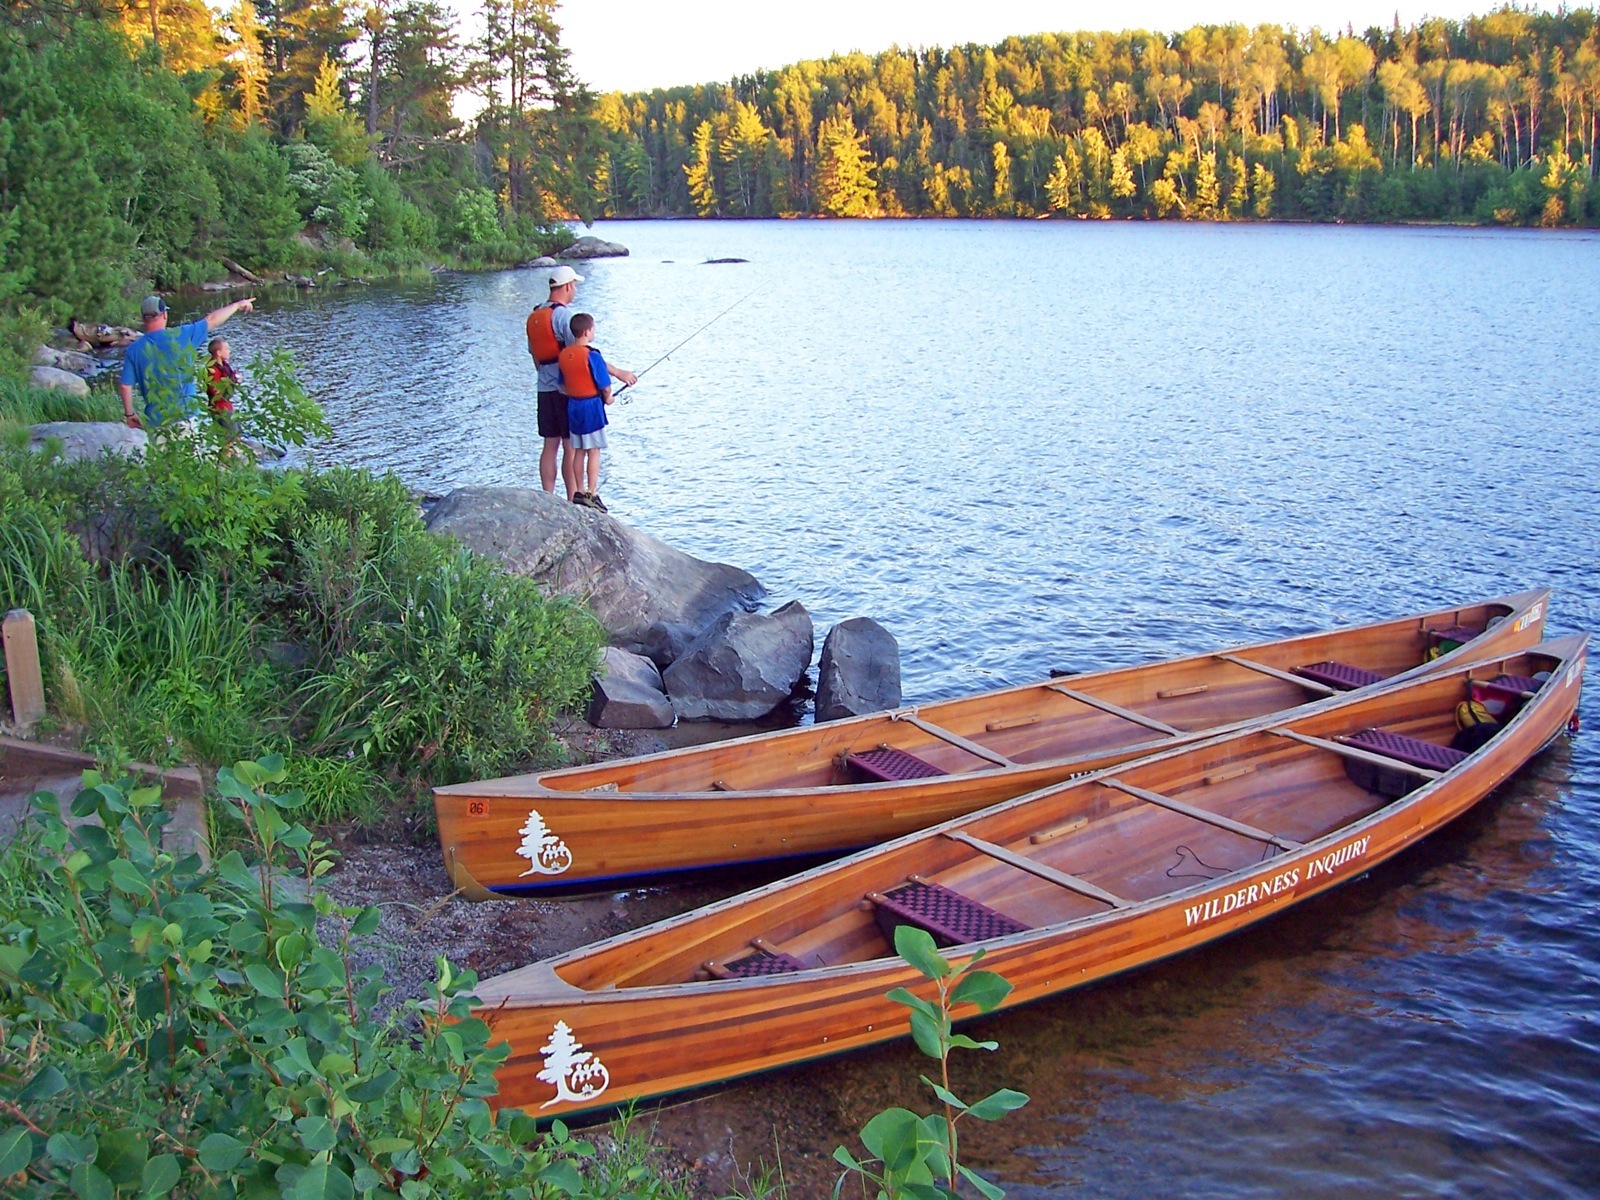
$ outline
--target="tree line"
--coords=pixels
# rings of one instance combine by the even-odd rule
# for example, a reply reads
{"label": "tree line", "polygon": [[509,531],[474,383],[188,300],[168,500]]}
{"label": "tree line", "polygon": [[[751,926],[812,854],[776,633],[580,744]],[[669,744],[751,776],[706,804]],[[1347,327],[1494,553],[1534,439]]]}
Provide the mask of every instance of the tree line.
{"label": "tree line", "polygon": [[[592,215],[592,179],[603,147],[589,94],[572,73],[554,16],[556,0],[487,0],[482,31],[467,38],[444,0],[232,0],[219,10],[200,0],[8,0],[0,21],[0,302],[51,317],[121,315],[141,287],[178,287],[222,274],[224,257],[256,269],[310,264],[335,266],[352,275],[391,272],[443,259],[471,265],[523,258],[567,234],[552,223],[560,217]],[[462,121],[457,98],[471,95],[476,117]]]}
{"label": "tree line", "polygon": [[1506,6],[1482,16],[1331,34],[1265,25],[1196,26],[1181,33],[1067,33],[1008,38],[999,45],[841,55],[740,77],[729,83],[602,96],[594,110],[609,143],[594,182],[598,207],[612,215],[783,216],[1039,216],[1376,221],[1437,220],[1556,226],[1600,223],[1596,144],[1600,128],[1600,37],[1592,8],[1541,13]]}

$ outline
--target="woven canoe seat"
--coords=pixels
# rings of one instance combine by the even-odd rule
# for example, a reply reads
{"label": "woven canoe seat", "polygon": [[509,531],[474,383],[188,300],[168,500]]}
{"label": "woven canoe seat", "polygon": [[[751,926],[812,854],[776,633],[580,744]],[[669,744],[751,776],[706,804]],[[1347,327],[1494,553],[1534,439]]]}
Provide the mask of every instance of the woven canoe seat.
{"label": "woven canoe seat", "polygon": [[940,946],[949,947],[1025,931],[1030,927],[956,892],[938,885],[913,881],[884,895],[874,894],[869,897],[875,905],[878,923],[892,945],[895,927],[908,924],[927,931]]}
{"label": "woven canoe seat", "polygon": [[1453,626],[1445,628],[1428,631],[1430,636],[1442,644],[1447,642],[1459,645],[1469,642],[1482,635],[1483,630],[1462,626]]}
{"label": "woven canoe seat", "polygon": [[1497,687],[1520,693],[1535,693],[1540,689],[1541,685],[1540,681],[1527,677],[1502,674],[1487,682],[1487,686]]}
{"label": "woven canoe seat", "polygon": [[707,963],[706,968],[709,973],[722,978],[747,978],[785,974],[805,969],[805,964],[793,956],[783,952],[758,948],[745,956],[719,964]]}
{"label": "woven canoe seat", "polygon": [[944,770],[908,752],[888,747],[880,747],[873,750],[847,755],[846,762],[856,780],[860,782],[888,782],[940,776],[947,774]]}
{"label": "woven canoe seat", "polygon": [[1396,733],[1374,728],[1365,730],[1343,739],[1345,743],[1421,768],[1446,772],[1468,756],[1465,752]]}
{"label": "woven canoe seat", "polygon": [[1325,661],[1292,668],[1294,674],[1339,690],[1352,690],[1379,682],[1386,677],[1378,673],[1351,665],[1334,661]]}

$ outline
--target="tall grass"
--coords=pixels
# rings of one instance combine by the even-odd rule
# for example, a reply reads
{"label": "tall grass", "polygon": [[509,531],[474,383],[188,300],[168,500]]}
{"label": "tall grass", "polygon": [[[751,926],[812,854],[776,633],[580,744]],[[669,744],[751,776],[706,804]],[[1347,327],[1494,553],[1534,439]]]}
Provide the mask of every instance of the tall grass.
{"label": "tall grass", "polygon": [[86,397],[76,397],[61,391],[32,388],[24,378],[0,374],[0,443],[15,445],[23,438],[28,427],[45,422],[74,421],[120,422],[124,418],[120,404],[111,388],[93,387]]}

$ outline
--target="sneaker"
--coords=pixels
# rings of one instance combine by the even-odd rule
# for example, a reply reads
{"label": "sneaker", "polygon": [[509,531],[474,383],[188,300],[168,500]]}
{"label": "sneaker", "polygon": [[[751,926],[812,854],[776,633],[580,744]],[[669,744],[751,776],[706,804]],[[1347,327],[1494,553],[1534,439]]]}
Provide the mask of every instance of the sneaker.
{"label": "sneaker", "polygon": [[588,506],[588,493],[578,492],[571,497],[571,503],[581,506]]}
{"label": "sneaker", "polygon": [[587,502],[588,506],[602,512],[609,512],[608,508],[602,500],[598,493],[590,493],[587,497]]}

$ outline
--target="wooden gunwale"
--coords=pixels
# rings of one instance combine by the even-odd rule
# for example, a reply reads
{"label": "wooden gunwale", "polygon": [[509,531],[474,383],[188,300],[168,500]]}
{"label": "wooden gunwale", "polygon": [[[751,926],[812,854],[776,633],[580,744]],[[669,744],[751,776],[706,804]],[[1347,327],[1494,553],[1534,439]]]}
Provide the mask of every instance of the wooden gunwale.
{"label": "wooden gunwale", "polygon": [[[1019,762],[975,739],[1027,736],[1047,726],[1029,720],[986,731],[993,717],[1039,715],[1038,701],[1055,695],[1070,706],[1091,689],[1144,689],[1151,698],[1172,691],[1160,703],[1207,704],[1213,699],[1184,678],[1231,657],[1210,652],[1155,664],[1108,670],[1074,678],[1063,696],[1051,680],[909,709],[672,751],[644,758],[436,789],[441,846],[456,884],[476,896],[486,887],[515,893],[594,887],[637,876],[840,851],[874,843],[1102,767],[1367,693],[1360,690],[1286,706],[1188,732],[1101,698],[1089,699],[1105,716],[1084,719],[1115,722],[1123,712],[1148,728],[1153,721],[1174,733],[1095,745],[1035,761]],[[855,743],[878,744],[897,723],[917,728],[978,763],[934,778],[880,783],[740,787],[738,761],[780,744],[837,748]],[[1340,639],[1361,638],[1373,643],[1458,623],[1464,614],[1509,610],[1496,629],[1432,662],[1408,668],[1375,686],[1390,686],[1467,661],[1466,653],[1505,643],[1508,651],[1532,640],[1547,607],[1548,590],[1538,589],[1451,609],[1241,648],[1241,653],[1309,659]],[[609,772],[667,772],[715,756],[730,765],[715,772],[729,790],[622,789],[600,792],[549,786],[546,781],[598,779]],[[535,873],[517,856],[519,825],[534,807],[579,860],[558,874]],[[1303,693],[1315,690],[1310,681],[1292,677],[1264,688],[1290,682]],[[1184,686],[1162,688],[1169,678]],[[1219,669],[1249,671],[1230,663]]]}
{"label": "wooden gunwale", "polygon": [[[592,1097],[532,1108],[558,1115],[688,1088],[895,1037],[905,1032],[904,1011],[881,995],[896,984],[927,991],[906,965],[885,957],[806,969],[789,975],[699,983],[676,982],[598,990],[583,990],[560,976],[563,968],[625,949],[630,942],[663,943],[756,905],[775,909],[836,879],[848,885],[869,861],[986,823],[1053,796],[1099,785],[1100,776],[1024,796],[799,876],[485,982],[480,991],[497,1033],[513,1042],[513,1054],[501,1071],[505,1103],[536,1104],[552,1091],[531,1074],[553,1019],[568,1021],[585,1046],[612,1065],[611,1088]],[[1587,639],[1570,638],[1539,648],[1538,655],[1562,659],[1549,680],[1490,743],[1438,778],[1287,853],[1113,911],[1099,912],[949,951],[958,960],[983,947],[987,966],[1006,974],[1016,989],[1005,1008],[1178,953],[1233,932],[1371,869],[1461,814],[1505,780],[1563,729],[1577,703]],[[1476,665],[1299,716],[1294,723],[1322,728],[1405,703],[1404,691],[1445,693],[1475,677]],[[1222,736],[1118,768],[1155,775],[1197,770],[1234,744],[1273,742],[1263,729]],[[1250,900],[1202,920],[1186,919],[1231,896],[1250,894]],[[1480,666],[1499,667],[1505,657]]]}

